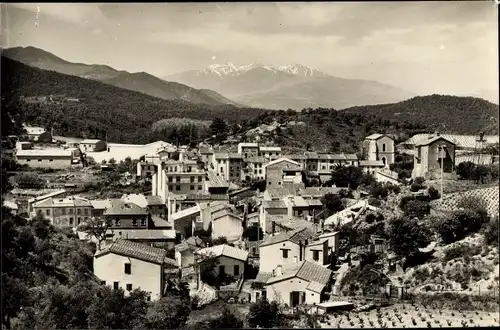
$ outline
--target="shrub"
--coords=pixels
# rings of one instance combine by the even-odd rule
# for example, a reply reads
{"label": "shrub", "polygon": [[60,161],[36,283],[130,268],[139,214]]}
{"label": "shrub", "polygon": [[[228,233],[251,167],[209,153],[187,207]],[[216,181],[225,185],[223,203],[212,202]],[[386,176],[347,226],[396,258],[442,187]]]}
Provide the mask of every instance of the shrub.
{"label": "shrub", "polygon": [[366,223],[371,224],[376,221],[376,215],[372,213],[371,213],[366,216],[365,221]]}
{"label": "shrub", "polygon": [[443,260],[446,261],[459,258],[461,257],[470,256],[469,257],[477,255],[481,252],[481,247],[478,246],[465,243],[461,243],[463,244],[456,244],[455,246],[447,248],[444,252],[444,255]]}
{"label": "shrub", "polygon": [[498,216],[496,216],[490,220],[485,227],[484,232],[484,239],[486,244],[490,245],[494,245],[498,244],[498,224],[499,220]]}
{"label": "shrub", "polygon": [[406,203],[406,204],[403,210],[406,216],[411,217],[411,218],[415,217],[419,219],[423,219],[430,211],[430,206],[428,202],[419,200],[411,200]]}
{"label": "shrub", "polygon": [[382,203],[379,199],[371,197],[371,198],[368,199],[368,204],[375,207],[379,207],[383,204]]}
{"label": "shrub", "polygon": [[440,198],[440,194],[438,190],[435,188],[431,186],[432,187],[429,187],[427,191],[429,196],[431,200],[435,200]]}
{"label": "shrub", "polygon": [[414,183],[418,184],[422,186],[424,184],[425,180],[423,177],[416,177],[414,181]]}
{"label": "shrub", "polygon": [[419,184],[415,182],[411,184],[410,189],[411,192],[416,192],[422,189],[422,185]]}

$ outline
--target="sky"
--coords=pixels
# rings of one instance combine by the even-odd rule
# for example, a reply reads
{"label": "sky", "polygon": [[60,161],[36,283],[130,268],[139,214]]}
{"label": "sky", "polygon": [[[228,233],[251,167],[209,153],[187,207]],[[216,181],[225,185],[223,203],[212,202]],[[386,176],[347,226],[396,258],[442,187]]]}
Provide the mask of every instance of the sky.
{"label": "sky", "polygon": [[377,2],[241,3],[153,3],[60,4],[40,3],[2,5],[2,47],[33,46],[46,50],[68,61],[92,64],[106,64],[118,69],[133,72],[144,71],[161,77],[186,70],[201,69],[211,64],[230,62],[245,64],[256,63],[280,65],[296,63],[309,66],[338,77],[374,80],[396,86],[418,94],[480,95],[486,93],[498,93],[498,8],[494,1],[453,1],[433,2]]}

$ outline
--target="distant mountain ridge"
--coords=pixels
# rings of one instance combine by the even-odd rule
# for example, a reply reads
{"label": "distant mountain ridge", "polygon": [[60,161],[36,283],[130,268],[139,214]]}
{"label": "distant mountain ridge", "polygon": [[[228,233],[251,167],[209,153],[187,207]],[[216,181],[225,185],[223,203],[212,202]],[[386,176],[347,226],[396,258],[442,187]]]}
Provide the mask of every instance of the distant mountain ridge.
{"label": "distant mountain ridge", "polygon": [[31,66],[47,70],[55,71],[61,73],[99,81],[119,87],[143,93],[149,95],[169,100],[180,99],[195,103],[214,105],[230,104],[239,106],[239,104],[213,91],[202,91],[180,83],[166,81],[145,72],[132,73],[122,70],[118,70],[106,65],[74,63],[65,60],[47,51],[34,47],[15,47],[2,50],[2,55],[6,57]]}
{"label": "distant mountain ridge", "polygon": [[391,103],[401,101],[413,97],[412,93],[376,81],[338,78],[313,68],[299,64],[281,65],[252,64],[243,65],[228,62],[224,64],[213,64],[202,70],[191,70],[167,76],[164,79],[189,85],[195,88],[205,88],[216,91],[236,101],[249,106],[273,109],[292,109],[299,110],[310,107],[324,107],[340,109],[358,105]]}

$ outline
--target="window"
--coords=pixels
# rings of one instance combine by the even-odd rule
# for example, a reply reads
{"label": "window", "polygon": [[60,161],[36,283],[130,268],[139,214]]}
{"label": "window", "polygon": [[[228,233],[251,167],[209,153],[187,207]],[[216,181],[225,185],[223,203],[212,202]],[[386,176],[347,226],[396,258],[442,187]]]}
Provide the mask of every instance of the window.
{"label": "window", "polygon": [[115,220],[115,225],[118,226],[120,226],[120,220],[118,219]]}
{"label": "window", "polygon": [[284,249],[282,251],[282,257],[284,258],[288,258],[288,250]]}
{"label": "window", "polygon": [[128,291],[132,291],[132,284],[126,284],[126,290]]}
{"label": "window", "polygon": [[53,162],[53,159],[49,159],[49,162]]}
{"label": "window", "polygon": [[202,182],[203,181],[203,177],[201,176],[198,177],[198,182]]}
{"label": "window", "polygon": [[386,150],[386,146],[385,142],[382,146],[382,151],[385,152]]}
{"label": "window", "polygon": [[176,191],[180,191],[181,190],[180,187],[181,189],[180,185],[177,185],[176,187]]}
{"label": "window", "polygon": [[117,290],[119,287],[119,282],[113,282],[113,289]]}
{"label": "window", "polygon": [[147,301],[151,301],[151,297],[149,294],[146,298]]}
{"label": "window", "polygon": [[77,224],[80,225],[81,221],[81,217],[78,217],[77,220]]}
{"label": "window", "polygon": [[101,285],[106,285],[106,281],[101,281]]}
{"label": "window", "polygon": [[132,225],[135,226],[137,226],[137,220],[135,219],[132,220]]}
{"label": "window", "polygon": [[319,251],[312,251],[313,255],[313,259],[314,261],[318,261],[319,259]]}
{"label": "window", "polygon": [[262,170],[259,170],[259,174],[262,174]]}
{"label": "window", "polygon": [[69,209],[69,213],[70,215],[73,214],[73,209],[71,209],[73,208]]}
{"label": "window", "polygon": [[32,160],[28,159],[25,161],[29,162]]}
{"label": "window", "polygon": [[195,180],[195,177],[193,176],[190,177],[190,181],[192,184]]}
{"label": "window", "polygon": [[173,186],[169,185],[168,188],[169,191],[172,191],[173,190]]}
{"label": "window", "polygon": [[81,209],[77,209],[77,215],[81,215]]}
{"label": "window", "polygon": [[173,182],[173,177],[169,176],[168,178],[168,182]]}
{"label": "window", "polygon": [[84,215],[88,215],[88,209],[84,209]]}
{"label": "window", "polygon": [[255,255],[256,255],[256,249],[254,246],[252,249],[252,254]]}
{"label": "window", "polygon": [[124,270],[125,274],[131,274],[131,263],[125,263],[124,266]]}
{"label": "window", "polygon": [[38,159],[38,162],[41,162],[42,160],[43,159]]}
{"label": "window", "polygon": [[239,270],[239,265],[234,265],[234,274],[235,276],[239,276],[240,275]]}
{"label": "window", "polygon": [[198,187],[198,190],[202,190],[202,186],[200,184]]}
{"label": "window", "polygon": [[190,190],[194,190],[194,185],[191,185],[190,188]]}
{"label": "window", "polygon": [[254,174],[257,174],[257,170],[254,170]]}
{"label": "window", "polygon": [[176,177],[176,182],[180,182],[181,181],[180,177]]}
{"label": "window", "polygon": [[50,216],[50,209],[47,209],[46,211],[46,215],[49,216]]}
{"label": "window", "polygon": [[70,217],[69,220],[69,224],[72,225],[73,225],[73,220],[74,222],[73,217]]}

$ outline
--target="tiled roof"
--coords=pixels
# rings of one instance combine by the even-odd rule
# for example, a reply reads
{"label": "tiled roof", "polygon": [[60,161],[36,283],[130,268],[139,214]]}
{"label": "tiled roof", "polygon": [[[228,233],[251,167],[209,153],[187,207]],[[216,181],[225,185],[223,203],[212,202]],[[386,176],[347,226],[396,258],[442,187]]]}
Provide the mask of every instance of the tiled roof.
{"label": "tiled roof", "polygon": [[85,139],[81,141],[80,144],[94,144],[103,140],[95,139]]}
{"label": "tiled roof", "polygon": [[281,151],[281,147],[277,146],[261,146],[259,147],[260,151]]}
{"label": "tiled roof", "polygon": [[292,203],[292,207],[308,207],[309,205],[302,196],[293,196],[290,200]]}
{"label": "tiled roof", "polygon": [[298,194],[302,196],[319,197],[321,197],[328,193],[335,194],[339,192],[343,188],[333,187],[307,187],[307,188],[299,190]]}
{"label": "tiled roof", "polygon": [[319,157],[318,153],[314,152],[305,152],[305,157],[306,155],[307,159],[319,159]]}
{"label": "tiled roof", "polygon": [[165,203],[161,197],[159,196],[144,196],[146,197],[147,205],[164,205]]}
{"label": "tiled roof", "polygon": [[379,160],[361,160],[360,162],[360,166],[379,166],[383,167],[384,165],[383,161]]}
{"label": "tiled roof", "polygon": [[223,244],[220,245],[204,248],[196,251],[195,253],[198,255],[204,255],[210,257],[218,257],[223,256],[238,260],[245,261],[248,259],[248,252],[231,246],[229,245]]}
{"label": "tiled roof", "polygon": [[286,162],[292,165],[300,166],[300,164],[299,163],[287,158],[282,157],[282,158],[277,159],[268,163],[267,166],[267,167],[272,166],[279,163],[284,162]]}
{"label": "tiled roof", "polygon": [[213,150],[207,147],[200,147],[199,149],[199,153],[202,154],[213,154],[214,152]]}
{"label": "tiled roof", "polygon": [[72,197],[62,198],[48,198],[39,202],[35,204],[34,203],[34,207],[72,207],[70,206],[77,207],[87,207],[92,206],[91,202],[88,200],[81,197],[75,196],[70,196]]}
{"label": "tiled roof", "polygon": [[318,239],[313,241],[309,244],[307,245],[310,246],[318,246],[324,244],[324,242],[328,240],[328,237],[322,237],[321,239],[321,237]]}
{"label": "tiled roof", "polygon": [[439,136],[435,136],[430,138],[419,140],[416,144],[415,142],[415,146],[422,146],[429,145],[436,142],[440,140],[443,140],[454,145],[454,144],[456,144],[440,135]]}
{"label": "tiled roof", "polygon": [[135,239],[140,240],[146,239],[150,240],[176,239],[176,234],[175,230],[168,230],[150,229],[146,229],[132,230],[124,229],[120,230],[122,239],[135,240]]}
{"label": "tiled roof", "polygon": [[204,243],[202,239],[196,236],[190,236],[185,242],[190,245],[194,247],[200,247],[204,246]]}
{"label": "tiled roof", "polygon": [[250,163],[265,163],[269,161],[267,158],[263,157],[260,157],[256,156],[254,157],[250,157],[246,159],[245,158],[245,162]]}
{"label": "tiled roof", "polygon": [[307,261],[303,261],[302,263],[287,265],[287,267],[283,267],[283,274],[279,276],[271,277],[266,283],[267,285],[274,283],[287,279],[296,277],[309,282],[307,289],[315,292],[320,293],[330,280],[333,273],[332,271],[315,263]]}
{"label": "tiled roof", "polygon": [[197,214],[201,211],[201,209],[199,205],[196,205],[196,206],[185,209],[178,212],[173,213],[171,216],[172,221],[174,221],[190,216]]}
{"label": "tiled roof", "polygon": [[288,241],[298,244],[302,241],[309,240],[315,236],[313,232],[308,229],[304,228],[298,228],[300,229],[285,232],[281,232],[273,236],[269,235],[266,236],[263,241],[260,245],[260,247],[272,245],[283,242]]}
{"label": "tiled roof", "polygon": [[283,200],[278,200],[276,201],[263,201],[262,204],[264,208],[264,209],[275,208],[288,208]]}
{"label": "tiled roof", "polygon": [[[148,245],[135,242],[124,239],[119,239],[114,242],[107,248],[96,253],[96,257],[108,253],[108,252],[137,259],[154,263],[158,264],[162,264],[167,263],[172,264],[172,259],[166,258],[166,250],[160,248],[152,247]],[[175,259],[173,262],[175,266]]]}
{"label": "tiled roof", "polygon": [[272,273],[264,272],[260,272],[260,270],[254,282],[261,283],[266,283],[271,277],[272,279]]}
{"label": "tiled roof", "polygon": [[285,187],[278,187],[280,188],[274,187],[270,187],[266,189],[267,194],[272,198],[275,197],[279,197],[277,198],[284,197],[290,195],[295,195],[295,191],[296,190]]}
{"label": "tiled roof", "polygon": [[148,204],[147,205],[147,200],[145,195],[143,194],[124,194],[121,198],[124,202],[133,203],[137,205],[142,208],[146,208]]}
{"label": "tiled roof", "polygon": [[160,217],[156,216],[151,216],[151,218],[153,221],[155,227],[172,228],[172,223]]}
{"label": "tiled roof", "polygon": [[376,133],[370,135],[364,138],[367,140],[376,140],[384,136],[384,134]]}
{"label": "tiled roof", "polygon": [[90,202],[93,208],[96,209],[103,210],[107,208],[111,207],[110,201],[107,199],[105,200],[91,200]]}
{"label": "tiled roof", "polygon": [[243,157],[243,156],[237,153],[214,153],[214,157],[217,159],[242,159]]}
{"label": "tiled roof", "polygon": [[299,218],[293,217],[286,217],[288,218],[283,218],[280,220],[275,220],[276,224],[283,228],[285,228],[289,230],[294,230],[303,228],[307,228],[308,230],[312,230],[313,228],[313,223]]}
{"label": "tiled roof", "polygon": [[229,182],[226,180],[221,176],[217,175],[217,173],[209,170],[208,172],[207,170],[208,184],[211,187],[218,187],[216,188],[223,187],[229,187]]}
{"label": "tiled roof", "polygon": [[322,200],[316,199],[304,199],[304,200],[307,204],[309,206],[321,206],[323,205],[321,201]]}
{"label": "tiled roof", "polygon": [[306,289],[317,293],[321,293],[323,290],[325,286],[326,285],[315,281],[311,281],[306,288]]}
{"label": "tiled roof", "polygon": [[218,219],[227,215],[229,215],[242,221],[243,221],[243,218],[236,214],[231,210],[226,208],[227,209],[225,209],[215,212],[214,213],[212,217],[212,221],[214,221]]}
{"label": "tiled roof", "polygon": [[54,148],[50,148],[52,149],[45,149],[23,150],[19,150],[15,153],[18,158],[19,156],[24,157],[48,156],[67,157],[72,157],[73,154],[71,150],[66,150]]}
{"label": "tiled roof", "polygon": [[105,215],[147,215],[147,212],[136,204],[132,203],[128,203],[123,201],[119,199],[109,199],[111,206],[112,207],[105,209],[104,214]]}
{"label": "tiled roof", "polygon": [[[452,142],[456,145],[456,148],[475,148],[476,144],[476,140],[478,139],[478,135],[464,135],[444,134],[440,134],[440,136]],[[432,134],[416,134],[409,139],[401,143],[403,145],[416,145],[419,141],[427,139]],[[499,135],[485,135],[484,138],[486,141],[486,143],[499,143]]]}

